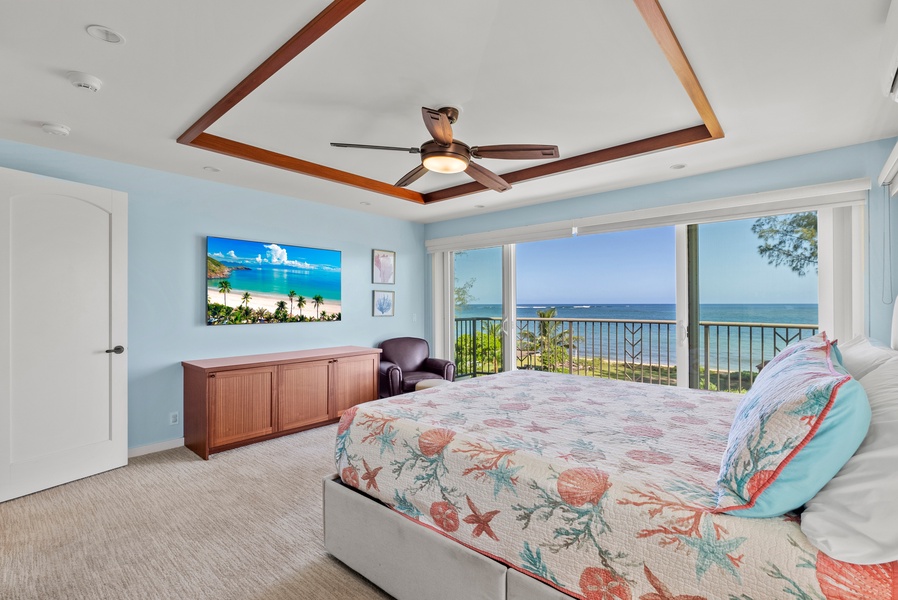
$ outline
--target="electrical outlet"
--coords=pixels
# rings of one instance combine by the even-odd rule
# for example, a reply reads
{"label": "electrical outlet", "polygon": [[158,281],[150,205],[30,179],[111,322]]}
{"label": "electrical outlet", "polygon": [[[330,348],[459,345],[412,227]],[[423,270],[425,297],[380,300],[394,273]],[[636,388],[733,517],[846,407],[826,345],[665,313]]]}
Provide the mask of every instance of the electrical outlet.
{"label": "electrical outlet", "polygon": [[170,415],[170,425],[177,425],[179,422],[179,413],[177,412],[171,412]]}

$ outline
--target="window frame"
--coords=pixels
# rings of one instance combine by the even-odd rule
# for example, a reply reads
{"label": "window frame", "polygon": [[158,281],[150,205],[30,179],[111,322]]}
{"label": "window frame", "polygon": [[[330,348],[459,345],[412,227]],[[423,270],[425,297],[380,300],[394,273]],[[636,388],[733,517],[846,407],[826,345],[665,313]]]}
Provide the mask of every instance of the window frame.
{"label": "window frame", "polygon": [[[452,356],[452,315],[454,284],[451,253],[485,247],[503,246],[503,321],[505,333],[515,332],[515,244],[585,235],[674,225],[676,250],[677,372],[688,373],[688,340],[686,336],[688,264],[686,252],[686,226],[816,210],[818,217],[818,300],[820,329],[827,332],[832,339],[848,339],[867,331],[866,300],[867,207],[872,183],[869,177],[849,180],[595,216],[458,236],[430,239],[424,243],[432,257],[431,264],[433,344],[435,353],[444,358]],[[505,366],[508,371],[515,367],[514,352],[506,352]],[[680,377],[678,385],[688,385],[688,377]]]}

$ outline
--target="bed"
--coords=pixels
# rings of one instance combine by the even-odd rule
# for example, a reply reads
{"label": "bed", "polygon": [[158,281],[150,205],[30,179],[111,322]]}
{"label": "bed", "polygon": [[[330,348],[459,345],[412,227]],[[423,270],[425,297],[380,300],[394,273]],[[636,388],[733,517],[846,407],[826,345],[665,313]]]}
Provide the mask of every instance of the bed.
{"label": "bed", "polygon": [[720,598],[727,600],[864,598],[898,600],[896,564],[857,565],[840,562],[817,550],[806,539],[793,512],[777,518],[751,519],[716,512],[716,483],[731,424],[742,396],[731,394],[530,371],[514,371],[455,383],[362,405],[345,414],[339,425],[335,457],[339,474],[324,480],[325,542],[328,551],[393,596],[402,599],[422,598],[545,599],[551,598],[685,600]]}

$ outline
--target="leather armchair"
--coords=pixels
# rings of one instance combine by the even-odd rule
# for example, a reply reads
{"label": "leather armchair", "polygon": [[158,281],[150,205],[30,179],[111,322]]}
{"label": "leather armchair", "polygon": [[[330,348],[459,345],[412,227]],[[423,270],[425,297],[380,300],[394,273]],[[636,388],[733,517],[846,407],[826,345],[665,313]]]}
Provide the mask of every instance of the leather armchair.
{"label": "leather armchair", "polygon": [[429,343],[422,338],[402,337],[385,340],[378,346],[382,349],[379,378],[379,396],[383,398],[413,391],[418,382],[429,379],[442,379],[452,382],[455,375],[455,364],[451,361],[429,357]]}

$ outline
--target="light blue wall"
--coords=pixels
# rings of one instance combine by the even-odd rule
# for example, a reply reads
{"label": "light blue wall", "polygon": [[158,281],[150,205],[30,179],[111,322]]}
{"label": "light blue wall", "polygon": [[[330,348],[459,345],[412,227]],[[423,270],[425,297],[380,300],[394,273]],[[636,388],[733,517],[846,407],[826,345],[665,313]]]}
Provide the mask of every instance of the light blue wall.
{"label": "light blue wall", "polygon": [[[898,199],[891,200],[891,224],[885,217],[887,197],[883,189],[876,186],[876,180],[888,155],[895,144],[895,139],[873,142],[670,181],[548,203],[425,225],[425,239],[432,239],[640,209],[865,177],[873,180],[868,206],[868,318],[870,335],[889,341],[892,304],[883,301],[898,293]],[[891,246],[891,257],[887,256],[885,240],[890,233],[895,239]],[[889,273],[895,285],[889,288]]]}
{"label": "light blue wall", "polygon": [[[0,140],[0,166],[127,192],[129,197],[129,343],[129,447],[135,447],[183,437],[183,425],[169,426],[169,413],[182,410],[182,360],[348,345],[372,346],[393,335],[426,336],[425,286],[420,275],[425,272],[422,225],[163,172]],[[205,322],[205,239],[208,235],[342,250],[342,322],[206,327]],[[371,283],[371,252],[373,248],[397,250],[396,286],[376,286]],[[394,318],[373,318],[371,294],[374,287],[396,289],[397,310]]]}

